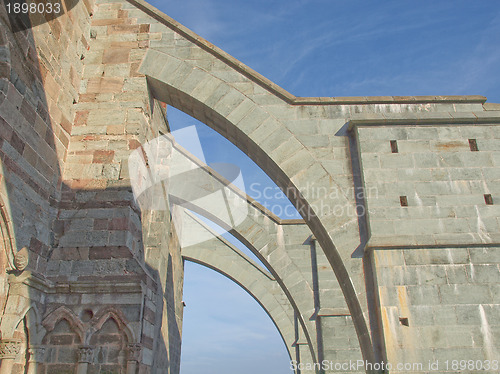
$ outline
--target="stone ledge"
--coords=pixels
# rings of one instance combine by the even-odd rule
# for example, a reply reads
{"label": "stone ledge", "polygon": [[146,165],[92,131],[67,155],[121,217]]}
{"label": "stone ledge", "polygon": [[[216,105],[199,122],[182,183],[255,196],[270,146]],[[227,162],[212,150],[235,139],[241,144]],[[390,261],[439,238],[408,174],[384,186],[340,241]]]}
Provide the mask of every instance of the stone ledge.
{"label": "stone ledge", "polygon": [[389,242],[389,240],[384,240],[387,238],[377,238],[379,239],[371,238],[365,245],[363,250],[391,250],[414,249],[426,249],[449,248],[472,248],[495,247],[500,247],[500,242],[483,243],[473,242],[452,242],[441,244],[431,243],[433,242],[417,244],[408,242],[407,244],[403,241],[399,242],[392,237],[392,243]]}
{"label": "stone ledge", "polygon": [[467,125],[496,125],[500,124],[500,111],[494,112],[487,113],[483,112],[479,113],[472,112],[458,113],[439,112],[429,113],[413,113],[410,118],[402,118],[406,115],[401,113],[401,117],[393,116],[388,116],[381,113],[370,113],[363,115],[354,116],[347,122],[349,131],[357,127],[363,126],[367,127],[371,126],[375,127],[382,126],[396,126],[400,125],[411,126],[434,126]]}
{"label": "stone ledge", "polygon": [[78,281],[58,282],[45,292],[49,294],[71,293],[72,294],[78,293],[79,294],[107,294],[130,293],[141,293],[145,285],[144,280],[140,280],[140,282],[135,281],[131,281],[130,276],[121,276],[128,279],[120,282],[116,276],[111,283],[109,278],[105,278],[98,280],[95,279],[86,281]]}
{"label": "stone ledge", "polygon": [[484,110],[487,111],[500,111],[500,103],[484,103],[483,106]]}
{"label": "stone ledge", "polygon": [[350,311],[346,308],[321,308],[317,315],[319,317],[334,317],[345,316],[349,316],[351,315]]}

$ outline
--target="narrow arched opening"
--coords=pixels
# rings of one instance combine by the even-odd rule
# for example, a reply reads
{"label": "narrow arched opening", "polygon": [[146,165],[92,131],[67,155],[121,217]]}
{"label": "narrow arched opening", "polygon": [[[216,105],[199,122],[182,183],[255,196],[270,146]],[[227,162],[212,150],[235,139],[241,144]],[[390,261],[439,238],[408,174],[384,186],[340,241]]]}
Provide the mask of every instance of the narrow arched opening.
{"label": "narrow arched opening", "polygon": [[244,374],[257,372],[265,374],[290,374],[290,353],[283,347],[284,339],[276,325],[262,304],[246,289],[218,269],[210,269],[207,265],[189,260],[185,262],[184,300],[186,304],[184,311],[183,344],[181,366],[181,373],[186,374],[202,372],[209,374],[240,373]]}

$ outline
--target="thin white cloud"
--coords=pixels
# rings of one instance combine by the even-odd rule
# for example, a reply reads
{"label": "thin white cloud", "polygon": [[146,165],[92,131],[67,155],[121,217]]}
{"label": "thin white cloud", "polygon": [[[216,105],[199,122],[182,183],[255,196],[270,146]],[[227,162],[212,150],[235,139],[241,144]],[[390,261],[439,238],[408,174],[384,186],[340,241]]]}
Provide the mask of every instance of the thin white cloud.
{"label": "thin white cloud", "polygon": [[474,52],[461,64],[461,76],[459,89],[462,93],[471,90],[475,90],[482,87],[487,88],[494,86],[497,87],[500,82],[500,49],[498,48],[500,45],[500,11],[497,14],[482,33]]}
{"label": "thin white cloud", "polygon": [[168,15],[173,18],[204,38],[210,41],[217,38],[217,35],[225,30],[224,25],[219,16],[220,12],[217,6],[217,3],[209,0],[186,0],[182,1],[170,0],[165,1],[157,0],[151,0],[151,4],[157,7]]}

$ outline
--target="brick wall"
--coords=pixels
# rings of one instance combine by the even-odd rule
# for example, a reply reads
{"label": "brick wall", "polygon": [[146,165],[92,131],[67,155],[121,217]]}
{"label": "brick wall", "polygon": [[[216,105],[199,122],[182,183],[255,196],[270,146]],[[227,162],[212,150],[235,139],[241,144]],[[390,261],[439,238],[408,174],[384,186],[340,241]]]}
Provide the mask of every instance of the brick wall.
{"label": "brick wall", "polygon": [[78,357],[78,347],[83,344],[79,335],[73,329],[66,319],[61,319],[56,325],[54,329],[45,336],[43,342],[46,347],[48,358],[47,363],[43,369],[42,373],[74,373],[77,367]]}
{"label": "brick wall", "polygon": [[[2,238],[6,253],[17,251],[26,246],[29,250],[28,268],[35,274],[39,287],[30,287],[25,273],[14,272],[8,277],[9,293],[2,321],[2,338],[19,338],[24,342],[12,368],[13,372],[24,372],[28,363],[29,344],[37,344],[36,329],[36,320],[30,317],[31,325],[26,325],[26,315],[35,309],[40,313],[45,313],[44,276],[52,246],[52,223],[57,211],[57,204],[60,194],[61,171],[67,151],[73,118],[73,102],[78,96],[79,75],[82,67],[80,57],[86,47],[86,39],[91,2],[84,0],[70,11],[65,8],[65,15],[44,24],[33,30],[11,32],[4,4],[0,5],[0,194],[2,210]],[[2,284],[8,280],[3,271]],[[12,271],[12,263],[6,267]]]}
{"label": "brick wall", "polygon": [[78,98],[79,78],[82,68],[80,57],[87,46],[89,11],[92,4],[85,0],[64,15],[37,27],[34,32],[30,30],[10,33],[4,6],[0,7],[3,23],[0,33],[0,123],[1,193],[9,215],[17,229],[15,233],[18,250],[24,246],[30,247],[32,254],[31,267],[44,272],[50,241],[50,223],[55,211],[55,203],[58,199],[61,173],[68,146],[74,113],[73,102]]}
{"label": "brick wall", "polygon": [[[112,307],[121,312],[116,335],[122,337],[127,328],[134,333],[125,340],[109,341],[106,327],[115,320],[109,318],[92,341],[77,340],[58,345],[58,332],[65,322],[64,318],[42,335],[38,343],[51,348],[39,360],[42,370],[74,371],[82,345],[90,345],[95,359],[87,364],[89,372],[104,370],[124,370],[129,361],[127,344],[140,344],[137,370],[149,373],[153,365],[157,370],[178,372],[180,364],[180,341],[182,314],[182,262],[175,232],[161,249],[170,252],[164,270],[170,270],[168,287],[162,289],[155,263],[147,267],[142,240],[143,223],[148,237],[147,213],[143,218],[134,200],[128,177],[127,156],[147,139],[158,136],[158,123],[150,125],[151,111],[145,77],[136,72],[149,41],[149,24],[138,24],[119,3],[95,3],[84,0],[62,16],[31,30],[11,34],[3,24],[0,34],[0,119],[1,195],[8,218],[15,229],[16,247],[30,246],[30,267],[47,279],[40,290],[29,289],[21,304],[36,302],[43,321],[54,319],[61,307],[68,307],[74,323],[88,330],[97,323],[97,319],[84,320],[86,313],[97,315]],[[20,356],[16,368],[24,371],[27,347]],[[163,305],[164,293],[168,293],[167,304]],[[152,349],[165,354],[155,356]],[[18,305],[18,313],[26,306]],[[158,328],[163,321],[164,332]],[[63,333],[69,336],[72,330]]]}

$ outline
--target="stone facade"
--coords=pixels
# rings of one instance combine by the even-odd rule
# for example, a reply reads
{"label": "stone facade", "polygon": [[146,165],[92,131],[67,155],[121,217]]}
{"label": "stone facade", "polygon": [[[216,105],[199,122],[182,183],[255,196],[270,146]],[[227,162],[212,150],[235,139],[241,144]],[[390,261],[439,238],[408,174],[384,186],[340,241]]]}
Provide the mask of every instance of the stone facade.
{"label": "stone facade", "polygon": [[[293,96],[141,0],[84,0],[64,3],[64,15],[45,22],[32,18],[33,28],[14,32],[5,7],[0,7],[0,257],[1,373],[179,373],[181,351],[183,260],[195,261],[222,273],[247,290],[269,314],[278,329],[292,360],[303,365],[296,373],[382,372],[369,366],[381,362],[393,364],[392,373],[411,371],[396,364],[415,364],[413,372],[434,372],[428,365],[439,361],[439,372],[457,372],[452,360],[496,360],[500,346],[500,218],[500,104],[488,104],[482,96],[422,97],[302,98]],[[181,148],[169,136],[164,104],[178,108],[221,133],[255,161],[287,195],[304,219],[282,221]],[[199,185],[177,190],[161,179],[148,197],[156,202],[154,208],[134,198],[128,161],[133,152],[145,153],[144,170],[156,171],[142,145],[162,136],[185,157],[186,163],[200,169]],[[258,266],[177,203],[193,192],[207,194],[226,189],[244,218],[236,224],[222,214],[216,204],[197,202],[188,208],[217,222],[253,251],[268,269]],[[184,246],[183,235],[209,236],[211,240]],[[352,370],[339,365],[366,360]],[[177,210],[184,212],[183,221],[174,221]],[[466,367],[461,373],[475,372],[477,367]]]}

